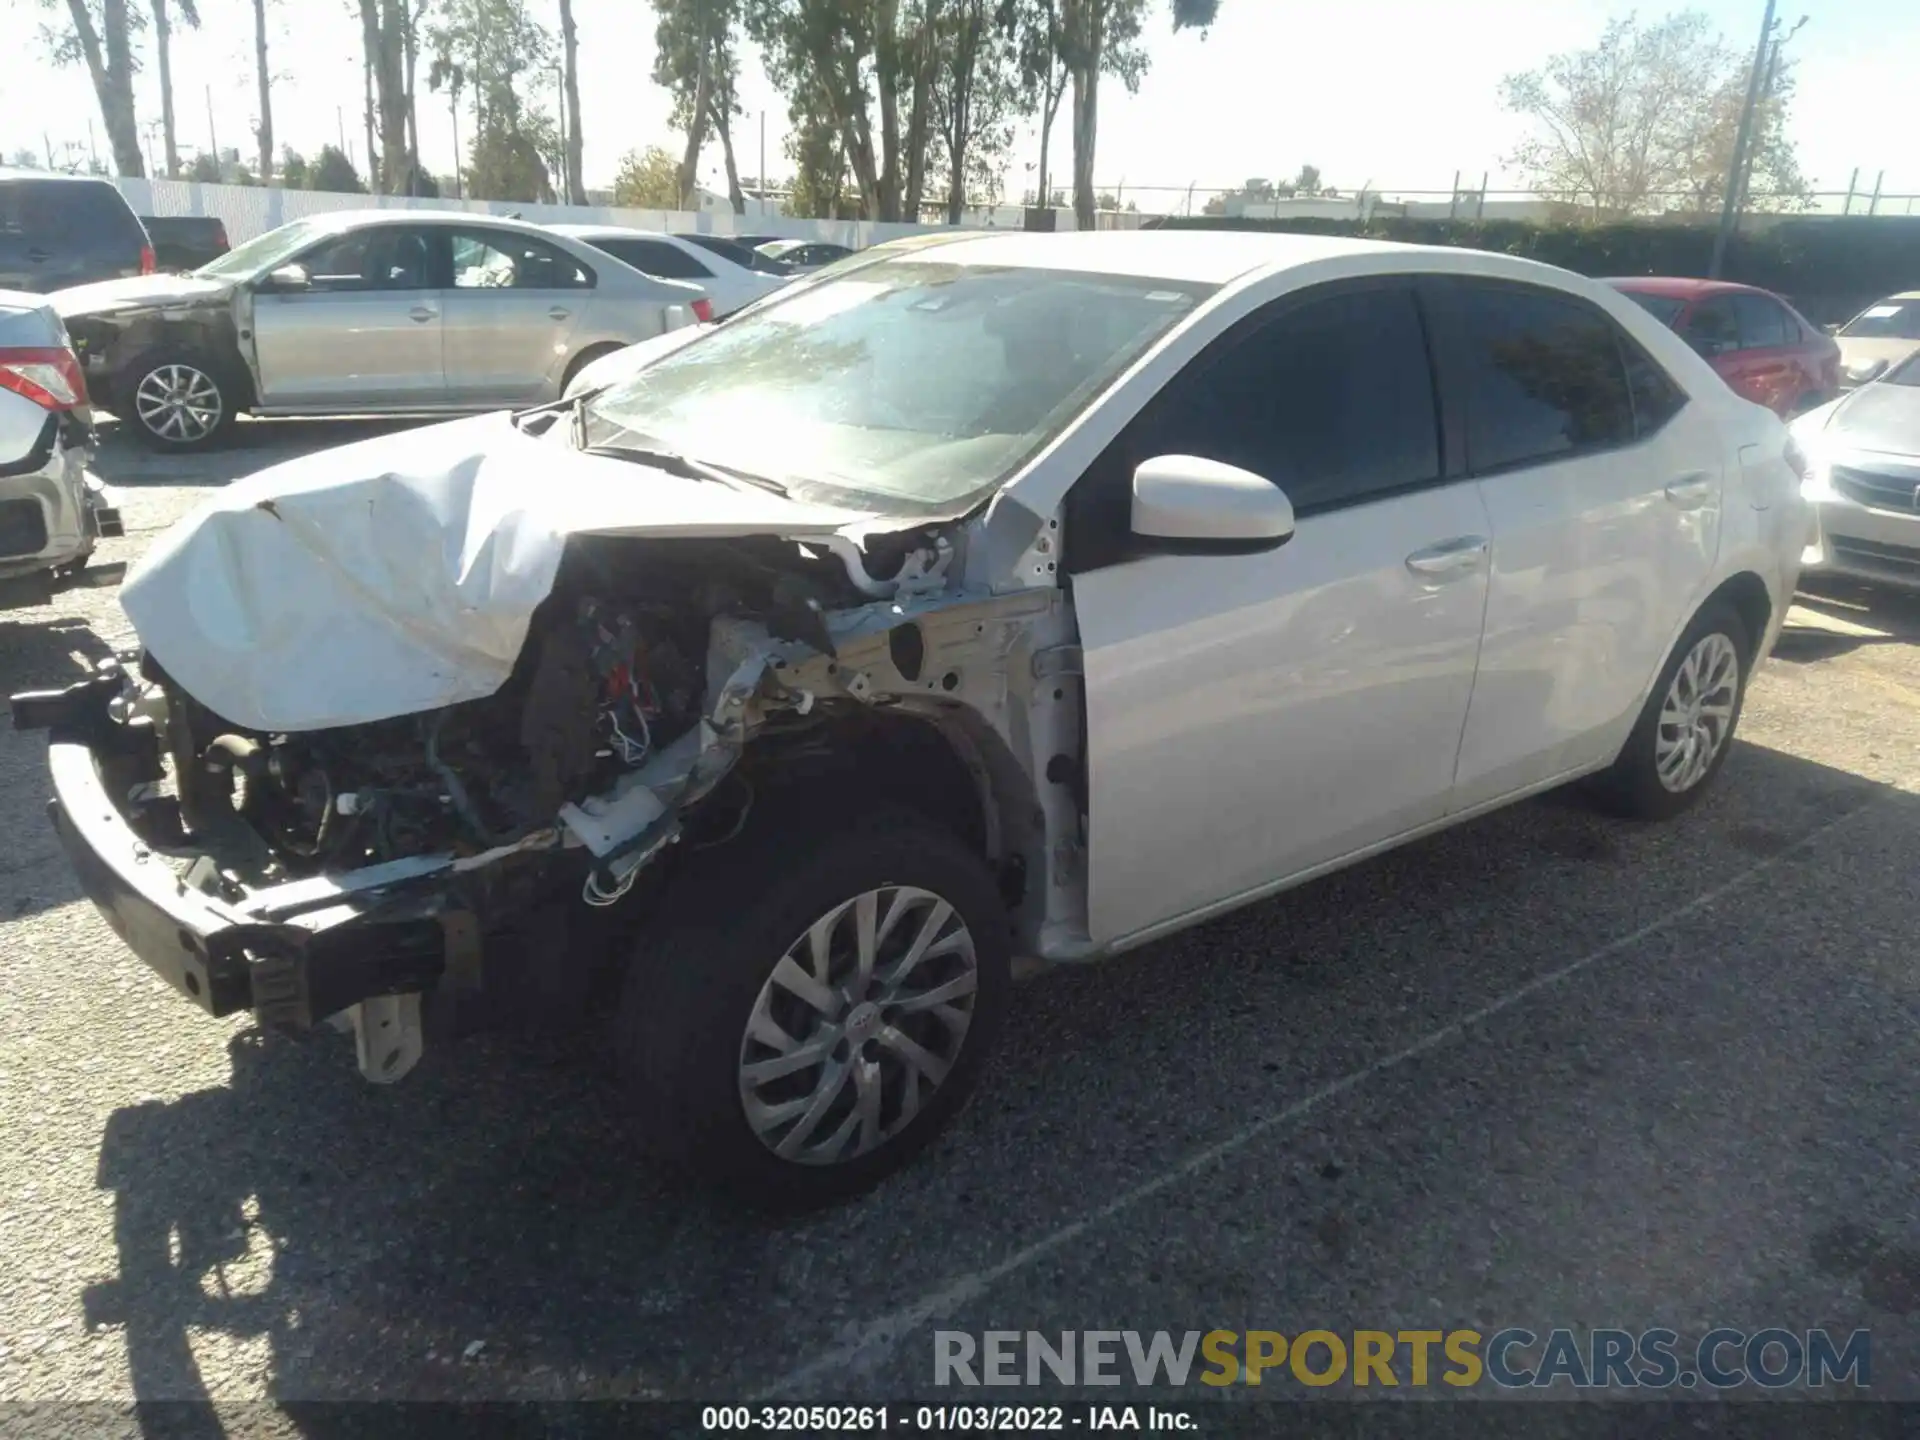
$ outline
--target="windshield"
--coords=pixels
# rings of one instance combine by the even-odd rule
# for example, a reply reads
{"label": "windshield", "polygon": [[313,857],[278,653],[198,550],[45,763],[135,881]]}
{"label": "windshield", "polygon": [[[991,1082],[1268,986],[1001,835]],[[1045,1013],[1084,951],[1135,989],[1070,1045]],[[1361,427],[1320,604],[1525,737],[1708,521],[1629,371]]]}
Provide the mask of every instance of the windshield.
{"label": "windshield", "polygon": [[889,513],[934,514],[969,509],[1061,430],[1140,353],[1190,311],[1213,288],[1148,279],[1013,268],[961,267],[901,256],[813,285],[729,322],[601,395],[590,411],[589,439],[595,444],[655,448],[778,479],[804,499]]}
{"label": "windshield", "polygon": [[1838,334],[1850,337],[1920,340],[1920,300],[1905,300],[1893,299],[1871,306],[1843,327]]}
{"label": "windshield", "polygon": [[1624,289],[1620,292],[1652,315],[1663,324],[1670,326],[1685,307],[1684,301],[1671,297]]}
{"label": "windshield", "polygon": [[198,277],[248,279],[276,268],[311,243],[329,233],[329,227],[314,220],[299,220],[253,238],[193,272]]}
{"label": "windshield", "polygon": [[1886,382],[1911,387],[1920,388],[1920,352],[1915,352],[1881,378]]}

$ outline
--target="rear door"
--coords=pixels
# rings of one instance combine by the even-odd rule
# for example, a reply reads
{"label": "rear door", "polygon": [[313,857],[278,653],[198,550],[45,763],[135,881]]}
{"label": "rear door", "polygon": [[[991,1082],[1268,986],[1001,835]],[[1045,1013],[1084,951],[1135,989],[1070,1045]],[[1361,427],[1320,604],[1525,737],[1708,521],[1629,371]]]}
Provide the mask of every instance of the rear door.
{"label": "rear door", "polygon": [[[1394,279],[1316,288],[1247,317],[1200,355],[1159,394],[1068,494],[1065,561],[1082,643],[1088,732],[1091,936],[1100,944],[1259,890],[1403,833],[1444,815],[1473,679],[1486,595],[1487,521],[1476,485],[1445,467],[1424,327],[1411,283]],[[1244,467],[1282,486],[1297,509],[1297,532],[1281,546],[1252,553],[1190,553],[1130,537],[1133,470],[1160,454],[1192,454]]]}
{"label": "rear door", "polygon": [[438,407],[445,399],[438,279],[440,233],[431,227],[373,224],[329,238],[296,258],[310,276],[308,289],[288,292],[257,289],[253,299],[254,347],[265,408],[397,410]]}
{"label": "rear door", "polygon": [[1730,296],[1739,327],[1741,364],[1746,383],[1752,386],[1752,398],[1783,416],[1794,412],[1804,390],[1811,389],[1802,370],[1799,327],[1777,302],[1763,294],[1740,292]]}
{"label": "rear door", "polygon": [[1435,308],[1442,319],[1444,384],[1454,411],[1464,416],[1467,454],[1491,523],[1492,563],[1479,665],[1460,751],[1454,804],[1464,810],[1546,782],[1599,760],[1618,739],[1711,576],[1720,538],[1721,444],[1710,418],[1604,311],[1581,297],[1533,285],[1461,279],[1435,285]]}
{"label": "rear door", "polygon": [[444,310],[446,373],[449,400],[454,404],[477,407],[531,403],[553,398],[579,315],[591,300],[596,277],[587,267],[556,246],[514,231],[478,226],[451,231],[451,285],[440,293]]}

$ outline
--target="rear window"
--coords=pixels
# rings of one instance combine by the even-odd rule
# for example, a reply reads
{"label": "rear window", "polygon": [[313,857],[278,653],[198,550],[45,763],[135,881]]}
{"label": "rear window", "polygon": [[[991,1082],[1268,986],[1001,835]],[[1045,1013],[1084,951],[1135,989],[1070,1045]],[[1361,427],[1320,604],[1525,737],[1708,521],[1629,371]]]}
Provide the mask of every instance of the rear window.
{"label": "rear window", "polygon": [[0,180],[0,236],[85,242],[102,236],[136,246],[145,243],[144,233],[130,208],[114,187],[103,181],[59,180]]}
{"label": "rear window", "polygon": [[1838,334],[1851,337],[1920,340],[1920,300],[1887,300],[1870,307],[1843,327]]}
{"label": "rear window", "polygon": [[1652,315],[1663,324],[1671,327],[1685,306],[1685,302],[1673,297],[1622,289],[1621,293]]}

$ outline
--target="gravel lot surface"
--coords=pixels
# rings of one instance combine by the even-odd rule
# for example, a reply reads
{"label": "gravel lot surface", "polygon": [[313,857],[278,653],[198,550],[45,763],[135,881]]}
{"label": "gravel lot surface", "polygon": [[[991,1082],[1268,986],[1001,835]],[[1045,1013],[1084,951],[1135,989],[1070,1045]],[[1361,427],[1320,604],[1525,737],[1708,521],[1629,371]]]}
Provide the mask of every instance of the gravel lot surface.
{"label": "gravel lot surface", "polygon": [[[924,1161],[859,1204],[794,1223],[741,1217],[661,1183],[636,1157],[617,1104],[591,1069],[559,1046],[486,1038],[444,1051],[396,1088],[363,1085],[343,1035],[294,1043],[200,1016],[131,958],[82,899],[45,821],[44,739],[0,732],[0,1400],[680,1396],[725,1402],[771,1391],[842,1401],[928,1392],[935,1329],[1624,1327],[1871,1328],[1875,1395],[1920,1395],[1920,605],[1856,591],[1803,603],[1751,695],[1739,747],[1710,799],[1676,825],[1647,829],[1596,818],[1563,796],[1520,806],[1110,964],[1028,985],[980,1099]],[[276,459],[390,426],[263,421],[214,457],[155,460],[110,439],[98,467],[122,492],[129,534],[101,557],[130,560],[214,485]],[[7,690],[58,682],[129,633],[110,589],[0,619],[0,678]]]}

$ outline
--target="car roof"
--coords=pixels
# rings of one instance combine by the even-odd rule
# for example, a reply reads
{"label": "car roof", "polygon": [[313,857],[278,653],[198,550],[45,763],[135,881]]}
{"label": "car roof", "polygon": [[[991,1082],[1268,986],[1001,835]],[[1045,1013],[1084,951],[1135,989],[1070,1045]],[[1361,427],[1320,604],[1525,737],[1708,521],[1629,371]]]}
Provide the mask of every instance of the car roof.
{"label": "car roof", "polygon": [[11,167],[0,167],[0,182],[25,181],[39,181],[63,183],[78,183],[113,186],[110,178],[105,176],[77,175]]}
{"label": "car roof", "polygon": [[297,218],[331,228],[343,229],[355,226],[386,224],[421,224],[431,226],[479,225],[510,229],[533,235],[539,235],[561,227],[548,227],[521,219],[464,210],[391,208],[324,211]]}
{"label": "car roof", "polygon": [[608,223],[554,223],[541,227],[558,233],[580,239],[637,237],[678,241],[682,238],[670,233]]}
{"label": "car roof", "polygon": [[1690,299],[1717,293],[1741,293],[1772,294],[1758,287],[1732,282],[1685,277],[1626,276],[1606,278],[1604,282],[1620,290],[1679,299]]}

